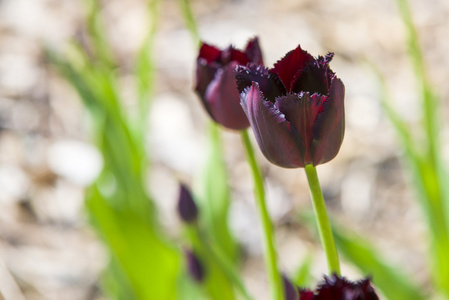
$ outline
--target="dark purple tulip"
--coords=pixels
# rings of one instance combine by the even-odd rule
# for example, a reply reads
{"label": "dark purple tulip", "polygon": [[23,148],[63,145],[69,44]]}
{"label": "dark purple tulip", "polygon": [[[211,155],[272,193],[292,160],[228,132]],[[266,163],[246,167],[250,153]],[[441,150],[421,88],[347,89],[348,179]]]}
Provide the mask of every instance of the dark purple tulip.
{"label": "dark purple tulip", "polygon": [[181,183],[179,193],[178,203],[177,207],[179,215],[183,222],[187,223],[191,223],[197,220],[198,210],[191,193],[187,187]]}
{"label": "dark purple tulip", "polygon": [[262,55],[257,37],[249,41],[244,51],[237,50],[231,46],[223,50],[220,50],[213,46],[203,43],[201,47],[197,61],[196,85],[195,89],[202,101],[207,111],[214,121],[229,129],[237,130],[241,130],[249,127],[249,122],[241,107],[239,93],[235,81],[235,68],[239,65],[247,65],[248,63],[263,64]]}
{"label": "dark purple tulip", "polygon": [[186,261],[188,272],[193,279],[198,282],[202,282],[202,281],[204,277],[204,270],[202,265],[199,259],[196,254],[191,251],[186,249],[187,250],[184,250]]}
{"label": "dark purple tulip", "polygon": [[241,104],[249,120],[260,148],[263,153],[270,162],[285,168],[292,168],[303,167],[308,164],[318,165],[330,161],[337,155],[344,137],[344,86],[342,82],[328,66],[333,56],[332,52],[323,57],[319,56],[316,60],[299,46],[288,53],[270,69],[254,65],[238,66],[236,78],[241,100]]}
{"label": "dark purple tulip", "polygon": [[300,296],[299,300],[332,300],[336,299],[349,300],[379,300],[379,298],[376,294],[374,288],[372,287],[368,278],[362,280],[357,282],[351,282],[344,277],[340,277],[334,274],[329,277],[325,276],[323,282],[319,284],[315,292],[308,290],[300,290],[299,294]]}

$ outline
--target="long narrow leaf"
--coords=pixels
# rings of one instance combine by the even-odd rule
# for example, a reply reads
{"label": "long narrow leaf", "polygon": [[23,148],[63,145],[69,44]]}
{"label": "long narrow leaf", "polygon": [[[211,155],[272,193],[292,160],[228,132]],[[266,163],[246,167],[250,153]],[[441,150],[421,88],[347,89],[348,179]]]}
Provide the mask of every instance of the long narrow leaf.
{"label": "long narrow leaf", "polygon": [[230,231],[228,224],[228,216],[230,201],[230,193],[227,179],[228,175],[223,159],[221,139],[219,128],[215,123],[210,123],[210,146],[206,163],[205,170],[200,179],[201,184],[199,190],[199,202],[201,210],[200,219],[201,217],[202,227],[207,229],[209,235],[216,245],[221,248],[231,261],[236,262],[237,258],[237,245]]}
{"label": "long narrow leaf", "polygon": [[136,295],[137,299],[176,299],[176,285],[179,269],[179,253],[163,240],[152,225],[145,220],[142,220],[141,216],[130,210],[116,209],[111,206],[96,186],[93,186],[88,192],[86,204],[92,219],[106,243],[110,248],[113,254],[117,259],[127,275]]}

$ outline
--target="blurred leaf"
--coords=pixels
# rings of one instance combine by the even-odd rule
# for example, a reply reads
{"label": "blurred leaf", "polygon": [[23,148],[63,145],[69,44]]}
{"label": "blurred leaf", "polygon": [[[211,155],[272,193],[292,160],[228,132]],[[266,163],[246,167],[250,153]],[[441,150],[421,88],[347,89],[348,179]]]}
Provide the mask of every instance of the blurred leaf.
{"label": "blurred leaf", "polygon": [[312,255],[308,255],[303,261],[296,271],[292,279],[295,284],[300,287],[307,287],[309,283],[310,283],[312,278],[311,274],[311,270],[313,259]]}
{"label": "blurred leaf", "polygon": [[340,229],[333,229],[334,236],[337,247],[347,260],[351,261],[354,264],[366,275],[372,276],[374,284],[387,298],[392,300],[401,299],[420,300],[428,299],[422,292],[420,288],[405,275],[396,268],[392,267],[392,264],[388,262],[367,241],[353,235],[348,234]]}
{"label": "blurred leaf", "polygon": [[99,0],[84,0],[86,6],[87,16],[86,23],[87,21],[87,29],[89,36],[89,41],[92,47],[93,52],[96,64],[100,64],[108,69],[113,69],[116,64],[114,56],[111,50],[109,42],[107,40],[107,35],[105,30],[105,26],[102,19],[101,14],[101,9]]}
{"label": "blurred leaf", "polygon": [[226,299],[231,300],[235,298],[231,281],[217,258],[211,250],[208,244],[207,237],[201,236],[200,235],[197,227],[188,227],[188,235],[194,250],[203,264],[205,274],[205,278],[202,284],[206,290],[211,299],[217,300]]}
{"label": "blurred leaf", "polygon": [[205,169],[203,174],[199,181],[201,183],[199,197],[201,227],[207,230],[208,235],[218,247],[220,247],[230,260],[235,263],[237,261],[238,247],[230,231],[228,224],[228,216],[230,201],[230,193],[227,180],[228,176],[223,160],[222,145],[220,131],[217,124],[210,122],[210,144]]}
{"label": "blurred leaf", "polygon": [[133,287],[137,299],[176,299],[176,285],[179,269],[179,253],[175,250],[163,239],[148,220],[143,220],[141,216],[130,210],[113,208],[103,196],[95,185],[88,190],[86,204],[92,221],[98,229],[100,234],[126,274],[130,283]]}
{"label": "blurred leaf", "polygon": [[152,93],[154,93],[154,89],[156,82],[156,69],[154,57],[154,43],[156,35],[159,13],[160,0],[148,0],[147,17],[149,23],[147,36],[138,52],[135,64],[135,76],[137,83],[138,101],[140,114],[135,125],[139,136],[144,140],[143,137],[147,128],[147,120]]}
{"label": "blurred leaf", "polygon": [[184,18],[185,23],[187,28],[191,34],[192,38],[196,45],[200,46],[200,39],[198,29],[194,15],[191,9],[190,2],[189,0],[178,0],[179,2],[180,8]]}
{"label": "blurred leaf", "polygon": [[112,256],[107,267],[102,273],[101,284],[103,292],[109,299],[114,300],[137,300],[136,296],[129,280],[126,276],[125,272],[121,267],[115,256]]}
{"label": "blurred leaf", "polygon": [[[203,290],[201,286],[191,278],[187,272],[183,272],[185,273],[179,278],[177,287],[178,291],[177,300],[200,300],[207,299]],[[186,269],[185,265],[183,269]]]}
{"label": "blurred leaf", "polygon": [[443,292],[449,300],[449,255],[449,251],[449,194],[446,187],[446,171],[439,150],[439,118],[438,109],[439,101],[435,94],[427,76],[425,63],[416,29],[414,23],[408,0],[397,0],[400,15],[405,26],[408,37],[409,54],[415,71],[416,83],[422,99],[422,118],[425,137],[420,143],[413,142],[411,138],[411,132],[405,129],[405,124],[391,107],[388,102],[392,100],[387,94],[387,89],[383,77],[377,71],[382,84],[381,90],[383,94],[383,104],[386,112],[396,129],[402,141],[414,179],[414,184],[417,188],[419,199],[422,205],[431,234],[431,244],[429,248],[429,255],[432,265],[432,275],[435,287]]}

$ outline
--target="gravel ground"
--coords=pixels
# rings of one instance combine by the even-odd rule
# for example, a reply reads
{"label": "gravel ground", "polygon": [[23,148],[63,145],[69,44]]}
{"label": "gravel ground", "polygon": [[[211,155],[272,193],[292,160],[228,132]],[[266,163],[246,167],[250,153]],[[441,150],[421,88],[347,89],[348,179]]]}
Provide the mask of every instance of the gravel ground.
{"label": "gravel ground", "polygon": [[[104,250],[87,224],[83,208],[83,189],[94,179],[101,167],[101,157],[89,142],[88,121],[77,95],[43,60],[42,44],[62,50],[66,42],[83,30],[83,9],[81,1],[59,0],[0,0],[0,288],[6,300],[73,299],[103,299],[97,288],[98,274],[107,261]],[[401,152],[394,130],[382,112],[376,80],[365,61],[371,61],[385,74],[395,105],[412,127],[420,122],[420,110],[412,71],[406,54],[404,30],[394,1],[345,0],[217,1],[192,0],[202,39],[223,48],[230,43],[242,48],[250,37],[258,34],[265,54],[265,63],[269,66],[299,44],[315,56],[335,51],[332,68],[346,85],[346,107],[347,125],[344,143],[337,158],[318,169],[330,211],[339,221],[375,242],[383,254],[424,285],[429,281],[426,269],[426,228],[407,175],[402,172]],[[207,117],[192,89],[196,53],[188,32],[185,28],[176,1],[162,1],[159,31],[157,38],[157,92],[151,112],[148,138],[154,164],[149,186],[156,198],[167,230],[176,235],[179,226],[174,209],[177,192],[177,177],[191,183],[203,164]],[[290,274],[311,250],[318,253],[312,270],[317,278],[325,270],[324,257],[311,237],[293,222],[298,210],[311,208],[306,179],[302,170],[285,170],[268,164],[259,153],[266,174],[269,207],[275,223],[282,269]],[[226,160],[229,167],[234,198],[230,222],[247,255],[243,270],[248,288],[260,299],[268,299],[263,271],[260,232],[252,195],[249,171],[244,160],[238,135],[232,132],[224,132]],[[428,66],[428,72],[441,99],[441,120],[448,120],[449,85],[444,81],[449,77],[449,2],[443,0],[417,1],[411,3]],[[112,0],[103,2],[109,39],[122,65],[122,82],[124,99],[132,98],[130,72],[133,59],[145,33],[144,0]],[[442,152],[449,161],[449,131],[446,121],[441,129],[443,141]],[[359,275],[351,266],[344,264],[343,272],[353,279]]]}

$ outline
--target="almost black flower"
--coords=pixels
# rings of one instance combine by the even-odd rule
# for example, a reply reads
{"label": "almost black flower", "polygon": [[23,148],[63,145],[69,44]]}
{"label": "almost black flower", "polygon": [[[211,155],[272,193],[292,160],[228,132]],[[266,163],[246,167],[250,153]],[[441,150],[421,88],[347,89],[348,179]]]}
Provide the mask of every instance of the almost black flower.
{"label": "almost black flower", "polygon": [[188,272],[193,279],[198,282],[202,282],[204,278],[204,270],[203,266],[198,257],[195,253],[190,250],[185,249],[187,250],[184,250],[186,261],[187,268]]}
{"label": "almost black flower", "polygon": [[187,223],[191,223],[195,221],[196,221],[198,214],[198,209],[195,203],[191,193],[189,189],[183,184],[180,185],[178,203],[177,205],[178,213],[183,222]]}
{"label": "almost black flower", "polygon": [[370,279],[368,278],[356,282],[352,282],[343,277],[334,274],[329,277],[325,276],[323,282],[319,284],[315,292],[310,290],[302,289],[299,292],[299,299],[302,300],[375,300],[380,300],[370,283]]}
{"label": "almost black flower", "polygon": [[292,168],[303,167],[308,164],[318,165],[328,162],[337,155],[344,137],[344,85],[328,66],[333,57],[333,53],[315,59],[299,46],[288,53],[270,69],[255,65],[243,66],[238,66],[236,78],[241,100],[241,104],[249,120],[260,148],[263,153],[270,162],[285,168]]}
{"label": "almost black flower", "polygon": [[263,64],[262,54],[257,37],[249,41],[244,51],[237,50],[231,46],[223,50],[221,50],[213,46],[203,43],[200,49],[197,61],[196,84],[195,89],[202,101],[207,111],[214,121],[229,129],[237,130],[241,130],[250,126],[247,118],[240,105],[240,100],[239,95],[235,81],[235,69],[237,65],[247,65],[248,63]]}

